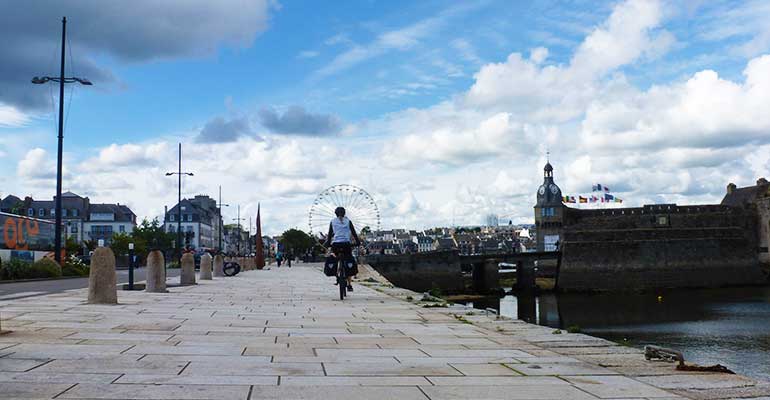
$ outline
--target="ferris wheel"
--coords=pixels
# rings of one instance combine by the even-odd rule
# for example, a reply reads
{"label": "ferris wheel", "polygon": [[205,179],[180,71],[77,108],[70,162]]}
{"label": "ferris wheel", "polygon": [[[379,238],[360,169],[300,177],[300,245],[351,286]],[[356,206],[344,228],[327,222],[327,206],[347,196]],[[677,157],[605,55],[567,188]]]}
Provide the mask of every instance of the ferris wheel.
{"label": "ferris wheel", "polygon": [[345,207],[346,215],[352,222],[359,232],[366,227],[373,231],[380,229],[380,214],[378,206],[372,197],[363,189],[353,185],[343,184],[330,187],[319,193],[309,210],[308,215],[309,228],[312,235],[326,234],[331,220],[335,217],[334,210],[338,207]]}

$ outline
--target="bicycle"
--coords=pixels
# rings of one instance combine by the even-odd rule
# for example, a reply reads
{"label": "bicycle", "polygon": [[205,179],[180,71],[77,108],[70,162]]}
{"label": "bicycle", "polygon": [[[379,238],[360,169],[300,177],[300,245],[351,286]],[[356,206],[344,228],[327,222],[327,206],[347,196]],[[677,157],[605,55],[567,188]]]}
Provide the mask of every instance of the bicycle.
{"label": "bicycle", "polygon": [[223,267],[223,272],[226,276],[231,277],[237,275],[241,270],[241,268],[239,264],[235,262],[226,262]]}
{"label": "bicycle", "polygon": [[[325,265],[325,274],[328,276],[336,276],[337,284],[339,286],[340,300],[344,300],[347,295],[347,289],[349,273],[353,271],[355,264],[355,260],[351,253],[348,257],[335,255],[333,264],[329,264]],[[332,271],[327,269],[332,266]]]}

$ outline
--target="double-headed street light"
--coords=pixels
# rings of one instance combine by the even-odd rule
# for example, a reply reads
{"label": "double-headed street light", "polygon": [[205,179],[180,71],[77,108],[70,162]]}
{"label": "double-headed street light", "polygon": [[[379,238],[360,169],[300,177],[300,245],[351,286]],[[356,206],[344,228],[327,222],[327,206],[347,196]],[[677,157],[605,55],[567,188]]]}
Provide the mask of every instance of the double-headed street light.
{"label": "double-headed street light", "polygon": [[178,168],[178,172],[168,172],[164,175],[169,176],[174,175],[178,175],[178,202],[177,206],[178,208],[177,245],[179,261],[181,266],[181,259],[182,253],[181,249],[182,243],[182,236],[181,223],[182,217],[181,194],[181,183],[182,175],[193,176],[195,175],[190,172],[182,172],[181,167],[181,159],[182,155],[181,151],[182,147],[181,143],[179,143]]}
{"label": "double-headed street light", "polygon": [[45,76],[32,78],[31,82],[34,84],[44,84],[50,82],[55,82],[59,83],[59,110],[58,133],[57,172],[57,179],[55,205],[55,261],[62,266],[61,253],[62,245],[61,241],[62,235],[62,210],[61,206],[62,176],[63,133],[63,112],[64,108],[63,104],[64,88],[64,83],[79,83],[83,85],[91,86],[92,84],[88,79],[72,77],[65,78],[65,68],[66,17],[62,18],[62,35],[61,54],[60,73],[59,77],[51,77]]}
{"label": "double-headed street light", "polygon": [[223,222],[222,215],[222,207],[228,207],[230,204],[222,204],[222,195],[221,184],[219,187],[219,197],[218,210],[219,214],[218,219],[218,228],[219,226],[218,233],[218,252],[223,254],[222,241]]}

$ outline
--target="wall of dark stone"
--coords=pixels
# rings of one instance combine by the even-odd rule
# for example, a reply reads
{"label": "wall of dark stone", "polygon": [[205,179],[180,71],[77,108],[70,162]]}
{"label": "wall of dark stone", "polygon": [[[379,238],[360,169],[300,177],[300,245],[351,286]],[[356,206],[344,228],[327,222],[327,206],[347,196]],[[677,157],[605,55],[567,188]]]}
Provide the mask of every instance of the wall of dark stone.
{"label": "wall of dark stone", "polygon": [[370,255],[366,257],[366,262],[387,279],[396,286],[419,292],[426,292],[435,287],[439,288],[445,293],[461,293],[465,291],[466,280],[462,274],[459,253],[455,251],[441,251],[437,252],[397,255]]}
{"label": "wall of dark stone", "polygon": [[637,208],[590,210],[569,209],[565,215],[561,265],[557,284],[560,290],[571,291],[639,290],[662,288],[702,287],[717,287],[763,283],[764,277],[759,266],[757,250],[757,215],[755,210],[716,205],[696,206],[656,205]]}

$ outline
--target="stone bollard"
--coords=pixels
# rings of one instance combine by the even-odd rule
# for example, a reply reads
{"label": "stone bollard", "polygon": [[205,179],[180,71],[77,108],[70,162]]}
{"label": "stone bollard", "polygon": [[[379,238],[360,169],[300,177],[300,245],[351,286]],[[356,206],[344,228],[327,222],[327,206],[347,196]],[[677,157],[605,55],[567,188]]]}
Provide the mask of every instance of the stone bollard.
{"label": "stone bollard", "polygon": [[167,293],[166,287],[165,262],[162,252],[158,250],[152,250],[147,257],[147,269],[146,286],[145,291],[155,293]]}
{"label": "stone bollard", "polygon": [[219,254],[214,257],[213,264],[213,276],[216,277],[225,277],[225,275],[223,271],[224,264],[224,260],[223,255]]}
{"label": "stone bollard", "polygon": [[204,253],[201,258],[200,265],[200,277],[199,275],[200,280],[212,280],[212,257],[208,253]]}
{"label": "stone bollard", "polygon": [[97,247],[92,255],[90,265],[89,285],[88,296],[88,303],[95,304],[117,304],[116,269],[116,262],[115,257],[112,251],[109,247]]}
{"label": "stone bollard", "polygon": [[181,259],[181,266],[180,285],[192,285],[196,284],[195,271],[194,257],[192,253],[185,253]]}

